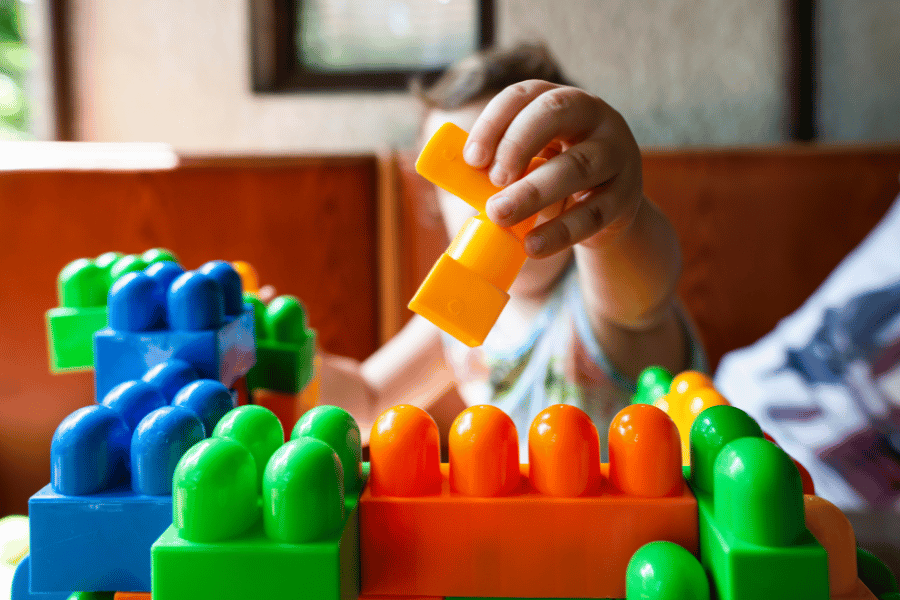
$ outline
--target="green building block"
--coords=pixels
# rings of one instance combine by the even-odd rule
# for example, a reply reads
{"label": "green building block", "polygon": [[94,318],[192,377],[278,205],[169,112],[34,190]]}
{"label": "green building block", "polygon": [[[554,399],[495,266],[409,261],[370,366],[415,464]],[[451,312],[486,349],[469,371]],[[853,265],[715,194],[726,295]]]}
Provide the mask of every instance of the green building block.
{"label": "green building block", "polygon": [[660,397],[668,393],[673,379],[673,375],[669,371],[662,367],[656,366],[651,366],[643,370],[639,376],[637,384],[637,390],[631,400],[631,404],[652,404]]}
{"label": "green building block", "polygon": [[294,394],[304,389],[313,377],[315,346],[315,331],[308,328],[305,310],[300,301],[291,296],[281,296],[272,300],[267,307],[253,295],[245,294],[245,301],[254,305],[257,361],[246,377],[249,390],[264,389]]}
{"label": "green building block", "polygon": [[171,252],[163,249],[152,249],[140,255],[123,255],[113,252],[104,253],[95,259],[80,258],[65,266],[58,276],[58,307],[49,310],[46,316],[50,365],[51,372],[58,372],[91,369],[94,363],[93,334],[108,325],[107,298],[110,288],[117,279],[126,273],[143,269],[151,264],[165,260],[173,261],[177,260]]}
{"label": "green building block", "polygon": [[668,541],[657,541],[646,544],[637,550],[629,562],[626,573],[626,595],[628,600],[710,600],[710,585],[706,574],[698,559],[682,546]]}
{"label": "green building block", "polygon": [[69,596],[68,600],[114,600],[115,592],[74,592]]}
{"label": "green building block", "polygon": [[290,441],[282,445],[283,432],[276,416],[262,406],[248,405],[232,410],[217,424],[212,437],[192,447],[180,460],[173,478],[173,523],[152,547],[153,600],[245,600],[249,598],[290,598],[300,600],[335,600],[356,599],[359,591],[358,497],[363,486],[359,427],[342,408],[318,406],[301,427],[299,423]]}
{"label": "green building block", "polygon": [[805,525],[802,486],[798,470],[788,455],[774,444],[764,439],[757,423],[742,410],[729,406],[716,406],[703,411],[693,425],[690,436],[692,469],[690,485],[697,499],[699,515],[700,554],[704,568],[710,573],[719,600],[829,600],[827,554]]}
{"label": "green building block", "polygon": [[873,554],[861,548],[857,547],[857,565],[858,575],[861,581],[868,587],[870,591],[880,599],[889,594],[897,594],[900,590],[895,576],[885,564]]}

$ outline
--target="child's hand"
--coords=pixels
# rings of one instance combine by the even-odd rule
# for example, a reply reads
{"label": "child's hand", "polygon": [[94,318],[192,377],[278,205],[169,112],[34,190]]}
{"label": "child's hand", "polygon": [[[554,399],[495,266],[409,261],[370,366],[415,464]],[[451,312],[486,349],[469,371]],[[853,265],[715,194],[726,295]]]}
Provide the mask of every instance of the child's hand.
{"label": "child's hand", "polygon": [[[598,246],[632,222],[642,201],[642,176],[640,152],[630,130],[622,116],[599,98],[579,89],[531,80],[508,87],[489,102],[473,126],[464,151],[464,158],[472,167],[489,168],[490,179],[498,187],[516,181],[487,202],[487,215],[498,225],[509,226],[558,203],[543,214],[550,220],[537,226],[525,239],[526,252],[533,257],[545,257],[578,243],[588,246]],[[534,155],[549,158],[548,162],[517,182]]]}

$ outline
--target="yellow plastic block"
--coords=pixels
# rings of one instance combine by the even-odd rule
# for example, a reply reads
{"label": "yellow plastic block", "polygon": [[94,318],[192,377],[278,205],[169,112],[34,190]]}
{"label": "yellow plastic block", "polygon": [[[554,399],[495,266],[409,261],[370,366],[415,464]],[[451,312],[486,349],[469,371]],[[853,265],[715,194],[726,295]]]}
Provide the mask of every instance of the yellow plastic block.
{"label": "yellow plastic block", "polygon": [[497,288],[478,274],[465,267],[445,253],[439,259],[426,278],[409,305],[410,309],[426,318],[446,332],[471,347],[481,345],[509,299],[509,295],[504,291]]}
{"label": "yellow plastic block", "polygon": [[[417,171],[431,182],[473,206],[480,213],[467,221],[446,252],[432,270],[410,303],[409,308],[424,317],[469,346],[481,345],[509,298],[507,292],[527,257],[521,241],[534,226],[537,214],[509,228],[502,228],[492,223],[485,215],[486,201],[501,190],[490,182],[487,172],[470,167],[461,156],[468,134],[453,123],[445,123],[433,136],[422,151],[416,164]],[[526,174],[546,161],[534,157]]]}
{"label": "yellow plastic block", "polygon": [[495,186],[491,183],[486,171],[476,169],[468,165],[463,158],[462,154],[468,133],[449,121],[439,128],[423,149],[415,165],[417,172],[432,183],[465,201],[479,212],[484,212],[487,200],[502,189]]}

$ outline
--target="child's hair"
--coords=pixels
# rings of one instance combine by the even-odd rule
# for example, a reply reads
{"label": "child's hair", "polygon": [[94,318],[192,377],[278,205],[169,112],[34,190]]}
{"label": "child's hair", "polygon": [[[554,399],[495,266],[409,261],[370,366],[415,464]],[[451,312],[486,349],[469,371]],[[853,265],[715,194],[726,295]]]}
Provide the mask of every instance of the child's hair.
{"label": "child's hair", "polygon": [[450,66],[432,85],[426,87],[420,79],[413,79],[411,86],[412,92],[428,109],[453,110],[483,98],[495,95],[510,85],[532,79],[539,79],[562,85],[571,85],[564,75],[545,44],[538,42],[523,42],[507,49],[493,48],[479,52]]}

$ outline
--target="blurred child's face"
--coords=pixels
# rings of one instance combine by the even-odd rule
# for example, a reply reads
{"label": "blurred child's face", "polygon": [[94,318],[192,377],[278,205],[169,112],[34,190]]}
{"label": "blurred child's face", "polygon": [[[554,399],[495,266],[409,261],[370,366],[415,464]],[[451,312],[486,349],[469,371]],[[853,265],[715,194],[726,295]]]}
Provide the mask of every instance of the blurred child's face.
{"label": "blurred child's face", "polygon": [[[528,258],[510,291],[511,295],[530,295],[547,290],[563,271],[571,258],[572,249],[567,249],[552,256],[541,259]],[[449,121],[457,125],[466,131],[470,131],[475,121],[491,98],[488,98],[452,111],[432,110],[428,112],[422,130],[422,145],[434,134],[440,126]],[[476,214],[476,210],[457,197],[437,187],[436,192],[443,219],[449,238],[453,239],[466,221]],[[539,224],[557,215],[559,208],[551,207],[543,211],[536,222]]]}

